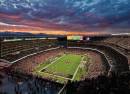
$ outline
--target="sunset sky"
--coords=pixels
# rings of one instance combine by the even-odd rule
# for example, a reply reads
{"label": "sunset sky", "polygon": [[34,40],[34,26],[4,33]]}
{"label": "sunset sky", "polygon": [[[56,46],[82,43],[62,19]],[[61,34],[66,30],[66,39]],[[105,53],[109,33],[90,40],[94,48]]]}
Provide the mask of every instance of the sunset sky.
{"label": "sunset sky", "polygon": [[0,32],[6,31],[17,32],[26,32],[37,33],[54,34],[58,35],[75,34],[94,34],[115,33],[129,33],[130,31],[130,0],[0,0]]}

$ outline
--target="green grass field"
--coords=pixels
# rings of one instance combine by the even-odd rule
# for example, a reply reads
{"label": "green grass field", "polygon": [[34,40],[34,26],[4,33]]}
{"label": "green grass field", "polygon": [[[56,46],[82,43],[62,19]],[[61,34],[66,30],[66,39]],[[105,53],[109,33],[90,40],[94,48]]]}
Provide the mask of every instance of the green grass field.
{"label": "green grass field", "polygon": [[[82,60],[85,60],[83,59],[87,57],[85,57],[82,55],[69,54],[65,54],[57,58],[52,60],[52,59],[42,63],[43,64],[38,65],[35,70],[34,73],[43,77],[44,78],[50,79],[60,83],[64,83],[69,80],[73,81],[80,80],[81,76],[83,76],[86,72],[87,71],[83,68],[79,67],[82,62]],[[85,59],[86,60],[88,59]]]}

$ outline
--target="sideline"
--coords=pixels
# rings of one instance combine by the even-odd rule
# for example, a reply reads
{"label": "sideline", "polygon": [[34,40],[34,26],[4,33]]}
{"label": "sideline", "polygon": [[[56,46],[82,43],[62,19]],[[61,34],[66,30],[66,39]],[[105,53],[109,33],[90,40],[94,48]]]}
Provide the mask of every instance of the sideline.
{"label": "sideline", "polygon": [[57,61],[65,56],[65,53],[64,55],[58,58],[54,61],[44,67],[40,70],[38,71],[40,72],[44,69],[48,68],[49,66],[53,64]]}
{"label": "sideline", "polygon": [[80,63],[77,68],[74,74],[73,75],[72,79],[71,80],[73,81],[79,69],[82,62],[84,58],[83,56],[82,59],[80,62]]}
{"label": "sideline", "polygon": [[62,76],[58,75],[45,72],[41,72],[43,73],[51,75],[57,77],[62,78],[67,80],[71,80],[72,79]]}
{"label": "sideline", "polygon": [[[83,56],[77,68],[76,67],[76,71],[74,73],[72,78],[68,78],[63,76],[53,74],[45,72],[41,72],[43,73],[51,75],[62,78],[73,81],[79,69],[80,65],[84,58]],[[42,70],[47,68],[58,60],[65,56],[65,53],[64,55],[54,61],[43,68],[39,71],[38,70],[39,74]]]}

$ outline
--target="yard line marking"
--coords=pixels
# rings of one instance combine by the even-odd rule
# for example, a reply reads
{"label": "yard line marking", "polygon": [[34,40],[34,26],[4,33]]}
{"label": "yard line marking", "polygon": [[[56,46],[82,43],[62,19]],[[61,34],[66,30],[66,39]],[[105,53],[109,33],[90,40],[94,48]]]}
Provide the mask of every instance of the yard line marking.
{"label": "yard line marking", "polygon": [[72,79],[71,80],[73,81],[79,69],[80,65],[84,58],[83,56],[82,59],[80,62],[80,63],[77,68],[74,74],[73,75]]}
{"label": "yard line marking", "polygon": [[48,68],[48,67],[60,59],[66,55],[64,53],[64,55],[60,57],[54,61],[47,65],[38,72],[40,72],[44,69]]}
{"label": "yard line marking", "polygon": [[[57,77],[62,78],[66,80],[72,80],[72,78],[70,78],[58,75],[50,73],[44,72],[43,73],[51,75]],[[64,54],[64,55],[54,61],[43,68],[39,71],[37,72],[41,72],[42,70],[47,68],[58,60],[64,57],[66,54]],[[74,72],[73,76],[73,80],[75,78],[77,71],[78,73],[78,68],[80,67],[80,63],[76,69],[76,72]],[[80,62],[82,62],[84,57],[83,56]]]}

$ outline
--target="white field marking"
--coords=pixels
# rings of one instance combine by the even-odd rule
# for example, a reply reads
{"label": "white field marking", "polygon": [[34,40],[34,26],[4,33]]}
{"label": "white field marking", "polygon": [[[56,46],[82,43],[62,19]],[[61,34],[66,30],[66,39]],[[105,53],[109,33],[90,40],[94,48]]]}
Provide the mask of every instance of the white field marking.
{"label": "white field marking", "polygon": [[65,56],[65,53],[64,55],[60,57],[54,61],[47,65],[43,68],[40,70],[38,71],[40,72],[44,69],[46,69],[47,68],[58,60]]}
{"label": "white field marking", "polygon": [[68,80],[72,80],[71,79],[66,77],[54,74],[45,72],[43,72],[43,73],[51,75],[56,77],[63,78]]}
{"label": "white field marking", "polygon": [[73,81],[79,69],[80,65],[84,58],[83,56],[82,59],[80,62],[80,63],[77,68],[74,74],[73,75],[72,79],[71,80]]}
{"label": "white field marking", "polygon": [[[80,67],[80,64],[78,66],[74,74],[73,74],[73,78],[67,78],[68,77],[60,76],[60,75],[51,74],[52,73],[42,72],[46,74],[52,75],[56,77],[63,78],[67,80],[73,80],[74,79],[78,71],[79,68]],[[59,60],[59,59],[66,55],[65,54],[61,57],[54,61],[53,61],[53,63],[49,64],[49,66],[47,65],[47,67],[45,66],[44,68],[37,72],[41,72],[43,69],[45,69],[50,66],[50,65],[56,62],[56,61]],[[84,56],[81,61],[82,63]],[[45,67],[46,67],[46,68]]]}

